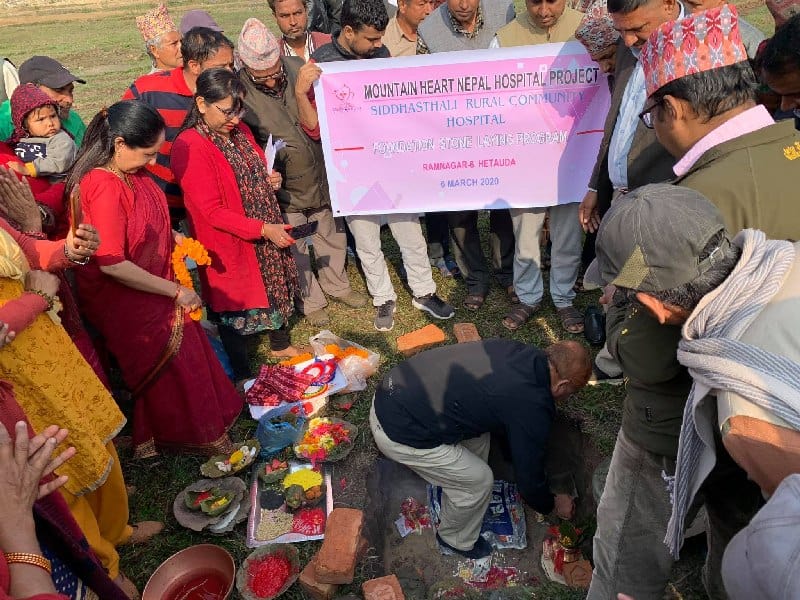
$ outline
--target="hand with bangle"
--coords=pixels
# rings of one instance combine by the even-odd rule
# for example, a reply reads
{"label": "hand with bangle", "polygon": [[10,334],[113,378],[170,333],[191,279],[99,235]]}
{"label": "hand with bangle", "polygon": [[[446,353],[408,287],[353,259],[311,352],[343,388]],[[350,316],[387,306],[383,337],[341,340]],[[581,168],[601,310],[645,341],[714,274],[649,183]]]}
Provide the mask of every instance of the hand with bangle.
{"label": "hand with bangle", "polygon": [[75,455],[75,448],[70,448],[59,455],[54,456],[55,449],[66,437],[68,432],[56,426],[49,426],[33,438],[29,438],[27,424],[21,421],[15,424],[13,442],[4,424],[0,423],[0,470],[3,474],[0,484],[0,548],[9,567],[11,582],[9,591],[12,597],[27,597],[39,594],[54,594],[55,590],[50,575],[51,567],[49,562],[42,554],[36,535],[32,509],[35,501],[61,487],[67,480],[66,476],[55,477],[43,484],[41,480]]}
{"label": "hand with bangle", "polygon": [[71,262],[81,265],[85,265],[96,252],[100,244],[100,238],[98,232],[92,225],[86,224],[81,224],[76,227],[74,234],[71,230],[66,237],[64,248],[64,254]]}
{"label": "hand with bangle", "polygon": [[59,278],[48,272],[37,270],[33,270],[26,273],[25,280],[25,291],[39,295],[47,301],[47,311],[52,310],[55,304],[58,291],[60,284]]}

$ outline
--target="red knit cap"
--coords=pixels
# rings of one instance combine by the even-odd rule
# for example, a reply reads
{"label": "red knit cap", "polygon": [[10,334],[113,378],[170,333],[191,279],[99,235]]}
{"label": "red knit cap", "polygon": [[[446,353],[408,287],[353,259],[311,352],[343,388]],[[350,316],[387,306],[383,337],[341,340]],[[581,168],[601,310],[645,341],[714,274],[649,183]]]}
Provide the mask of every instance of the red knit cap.
{"label": "red knit cap", "polygon": [[24,121],[29,113],[38,108],[49,105],[54,107],[58,112],[58,103],[32,83],[27,84],[19,85],[12,94],[10,101],[12,117],[12,122],[14,126],[14,130],[9,141],[12,144],[29,135],[24,126]]}

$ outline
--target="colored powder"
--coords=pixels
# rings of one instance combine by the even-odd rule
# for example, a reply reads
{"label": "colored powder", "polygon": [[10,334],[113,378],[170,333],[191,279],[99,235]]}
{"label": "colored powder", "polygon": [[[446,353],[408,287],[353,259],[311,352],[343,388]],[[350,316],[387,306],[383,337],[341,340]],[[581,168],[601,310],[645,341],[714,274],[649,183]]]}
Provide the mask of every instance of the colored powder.
{"label": "colored powder", "polygon": [[292,485],[300,485],[305,491],[311,488],[322,484],[322,476],[319,472],[312,469],[300,469],[287,475],[284,479],[283,484],[284,488],[288,488]]}

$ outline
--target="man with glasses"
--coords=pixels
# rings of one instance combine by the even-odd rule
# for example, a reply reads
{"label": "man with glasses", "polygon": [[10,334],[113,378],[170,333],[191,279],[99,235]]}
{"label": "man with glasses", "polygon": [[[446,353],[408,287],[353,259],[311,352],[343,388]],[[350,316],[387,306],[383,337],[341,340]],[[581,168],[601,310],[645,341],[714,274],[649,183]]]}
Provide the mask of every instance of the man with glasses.
{"label": "man with glasses", "polygon": [[[686,75],[664,82],[663,77],[667,67],[655,53],[660,47],[650,43],[648,55],[643,57],[648,99],[640,117],[646,127],[653,128],[660,143],[677,161],[673,168],[675,184],[695,189],[711,200],[723,214],[728,231],[734,233],[746,228],[760,229],[773,239],[800,240],[800,217],[795,198],[786,191],[800,189],[800,170],[796,161],[800,156],[800,136],[791,121],[775,122],[765,107],[756,103],[757,82],[746,55],[736,55],[739,60],[720,67]],[[721,10],[733,20],[731,36],[740,41],[736,8],[725,4]]]}
{"label": "man with glasses", "polygon": [[[244,100],[247,110],[244,120],[261,146],[267,145],[269,136],[286,144],[275,156],[274,169],[283,176],[283,185],[276,192],[284,219],[293,227],[316,221],[318,230],[311,236],[318,274],[312,270],[308,238],[297,239],[291,248],[297,264],[301,287],[301,297],[297,308],[313,326],[323,326],[329,323],[326,294],[353,308],[365,307],[367,298],[352,289],[346,271],[346,240],[342,220],[333,217],[322,150],[317,133],[301,125],[294,90],[304,59],[294,56],[282,56],[278,47],[281,43],[261,21],[251,18],[244,25],[238,41],[238,54],[241,65],[239,76],[247,92]],[[284,2],[277,0],[278,10]]]}
{"label": "man with glasses", "polygon": [[181,54],[183,58],[183,66],[142,76],[135,80],[124,94],[123,99],[139,99],[157,110],[166,123],[165,140],[159,151],[154,165],[146,165],[147,172],[166,195],[174,225],[185,215],[181,191],[170,168],[170,149],[191,107],[197,79],[204,70],[217,67],[233,70],[233,43],[219,31],[203,27],[195,27],[186,33],[181,42]]}
{"label": "man with glasses", "polygon": [[[730,236],[746,228],[762,229],[769,238],[797,240],[800,235],[800,217],[793,191],[800,186],[800,171],[791,156],[800,157],[800,138],[791,123],[775,124],[765,108],[755,103],[755,82],[740,35],[737,10],[729,4],[657,28],[642,49],[640,58],[647,99],[639,118],[643,127],[654,127],[660,143],[676,158],[674,184],[699,191],[719,209]],[[687,245],[667,230],[677,225],[643,221],[639,232],[625,226],[617,232],[617,239],[627,239],[637,255],[623,265],[634,275],[626,282],[604,276],[603,263],[611,225],[603,225],[597,243],[599,272],[586,272],[597,283],[614,282],[628,292],[608,286],[605,293],[610,305],[607,322],[608,346],[628,378],[621,431],[618,435],[604,491],[599,503],[594,550],[595,570],[588,599],[605,600],[622,591],[636,598],[660,598],[669,577],[674,559],[663,543],[672,507],[666,482],[675,476],[681,426],[692,382],[689,372],[678,362],[677,350],[681,335],[680,322],[656,318],[638,292],[647,270],[633,268],[643,261],[659,259],[660,269],[676,269],[674,262],[652,250],[655,239],[675,248]],[[703,580],[710,598],[726,598],[719,572],[724,548],[737,529],[747,522],[747,505],[754,497],[743,473],[720,451],[717,464],[698,495],[708,510],[708,556]],[[699,232],[699,223],[686,218],[684,207],[675,206],[676,219],[687,221],[680,225]],[[690,524],[700,503],[682,506],[681,518]],[[704,265],[695,261],[693,291],[700,288]],[[642,199],[655,185],[632,192]],[[671,530],[672,539],[682,538],[683,527]],[[668,193],[654,198],[669,207]],[[621,203],[646,202],[621,198]],[[723,257],[711,255],[710,265]],[[663,285],[661,274],[653,280]]]}

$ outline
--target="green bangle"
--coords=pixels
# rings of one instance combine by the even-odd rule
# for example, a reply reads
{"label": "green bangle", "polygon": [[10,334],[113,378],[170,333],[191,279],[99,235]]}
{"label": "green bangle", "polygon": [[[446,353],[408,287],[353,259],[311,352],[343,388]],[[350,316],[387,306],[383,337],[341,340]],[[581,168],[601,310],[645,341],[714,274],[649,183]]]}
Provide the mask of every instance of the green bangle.
{"label": "green bangle", "polygon": [[55,297],[47,294],[39,290],[27,290],[31,293],[38,295],[46,300],[47,304],[47,311],[51,311],[53,309],[55,301]]}

